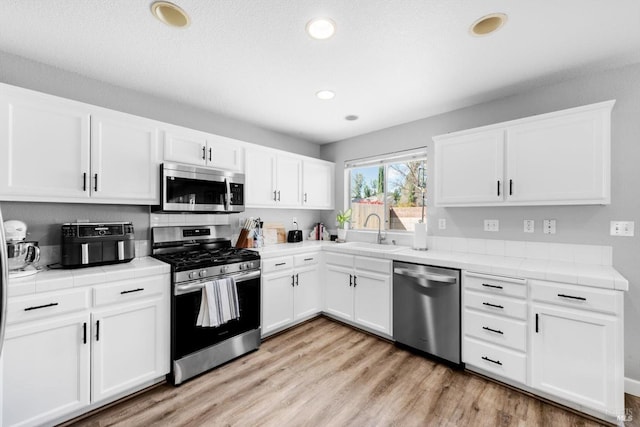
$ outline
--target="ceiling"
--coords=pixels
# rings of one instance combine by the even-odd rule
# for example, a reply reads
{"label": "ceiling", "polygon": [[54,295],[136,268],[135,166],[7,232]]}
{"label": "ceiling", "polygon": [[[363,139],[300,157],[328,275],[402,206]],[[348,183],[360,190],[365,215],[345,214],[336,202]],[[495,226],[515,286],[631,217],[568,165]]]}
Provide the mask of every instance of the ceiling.
{"label": "ceiling", "polygon": [[[191,16],[191,25],[184,29],[171,28],[152,17],[149,0],[0,0],[0,50],[99,80],[184,103],[317,143],[336,141],[500,97],[593,70],[640,62],[640,0],[517,0],[173,0]],[[487,37],[470,36],[468,27],[481,16],[499,11],[509,16],[503,28]],[[305,24],[314,17],[329,17],[336,22],[336,34],[328,40],[314,40],[305,33]],[[314,94],[321,89],[331,89],[337,94],[333,100],[319,100]],[[345,121],[347,114],[360,116],[357,121]]]}

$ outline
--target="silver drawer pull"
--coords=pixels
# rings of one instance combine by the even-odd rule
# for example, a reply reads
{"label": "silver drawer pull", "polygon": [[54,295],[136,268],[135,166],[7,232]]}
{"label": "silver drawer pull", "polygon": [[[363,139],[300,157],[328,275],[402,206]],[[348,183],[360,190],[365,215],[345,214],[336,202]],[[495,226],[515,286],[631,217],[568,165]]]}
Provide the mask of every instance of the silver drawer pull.
{"label": "silver drawer pull", "polygon": [[503,335],[504,333],[502,331],[494,329],[484,326],[483,325],[482,329],[495,333]]}
{"label": "silver drawer pull", "polygon": [[586,298],[582,297],[573,296],[564,294],[558,294],[557,293],[558,297],[572,299],[577,300],[586,301]]}
{"label": "silver drawer pull", "polygon": [[57,302],[55,303],[51,303],[39,306],[34,306],[25,308],[24,311],[29,311],[34,310],[51,307],[60,305]]}
{"label": "silver drawer pull", "polygon": [[487,357],[483,356],[482,359],[498,365],[502,365],[503,364],[499,361],[493,360]]}
{"label": "silver drawer pull", "polygon": [[502,309],[504,309],[504,307],[503,306],[490,303],[486,302],[481,303],[486,306]]}

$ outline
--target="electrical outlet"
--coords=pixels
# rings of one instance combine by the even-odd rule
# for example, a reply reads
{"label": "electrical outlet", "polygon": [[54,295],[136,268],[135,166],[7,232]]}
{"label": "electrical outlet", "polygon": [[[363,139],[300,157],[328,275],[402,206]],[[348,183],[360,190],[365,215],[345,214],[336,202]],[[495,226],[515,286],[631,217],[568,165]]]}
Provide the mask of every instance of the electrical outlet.
{"label": "electrical outlet", "polygon": [[484,231],[496,232],[499,231],[499,220],[484,220]]}
{"label": "electrical outlet", "polygon": [[535,221],[533,220],[524,220],[524,232],[527,233],[533,233],[535,228]]}
{"label": "electrical outlet", "polygon": [[438,228],[442,230],[446,229],[446,219],[444,218],[440,218],[438,222]]}
{"label": "electrical outlet", "polygon": [[630,237],[634,236],[634,231],[635,225],[634,221],[610,221],[610,235],[615,236],[623,236]]}
{"label": "electrical outlet", "polygon": [[556,220],[552,219],[548,219],[543,221],[543,233],[546,234],[556,234]]}

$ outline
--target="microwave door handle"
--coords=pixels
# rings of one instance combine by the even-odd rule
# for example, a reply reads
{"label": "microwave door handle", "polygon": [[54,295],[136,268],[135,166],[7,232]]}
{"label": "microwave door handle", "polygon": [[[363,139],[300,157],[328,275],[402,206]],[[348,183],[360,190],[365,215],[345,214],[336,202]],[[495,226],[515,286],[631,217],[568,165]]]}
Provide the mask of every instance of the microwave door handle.
{"label": "microwave door handle", "polygon": [[229,180],[226,177],[225,180],[226,191],[225,200],[225,210],[228,211],[230,210],[231,197],[232,197],[231,193]]}

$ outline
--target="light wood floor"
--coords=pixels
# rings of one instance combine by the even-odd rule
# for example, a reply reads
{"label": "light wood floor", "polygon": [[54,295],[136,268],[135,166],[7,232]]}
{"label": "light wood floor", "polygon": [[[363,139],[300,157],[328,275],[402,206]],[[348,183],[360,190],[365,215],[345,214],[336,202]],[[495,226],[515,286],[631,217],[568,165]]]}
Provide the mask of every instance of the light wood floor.
{"label": "light wood floor", "polygon": [[[259,350],[177,387],[162,385],[73,424],[79,426],[401,426],[593,426],[598,423],[475,375],[450,368],[398,348],[392,344],[325,318],[321,317],[264,342]],[[640,399],[627,396],[627,405],[635,418],[640,418]]]}

